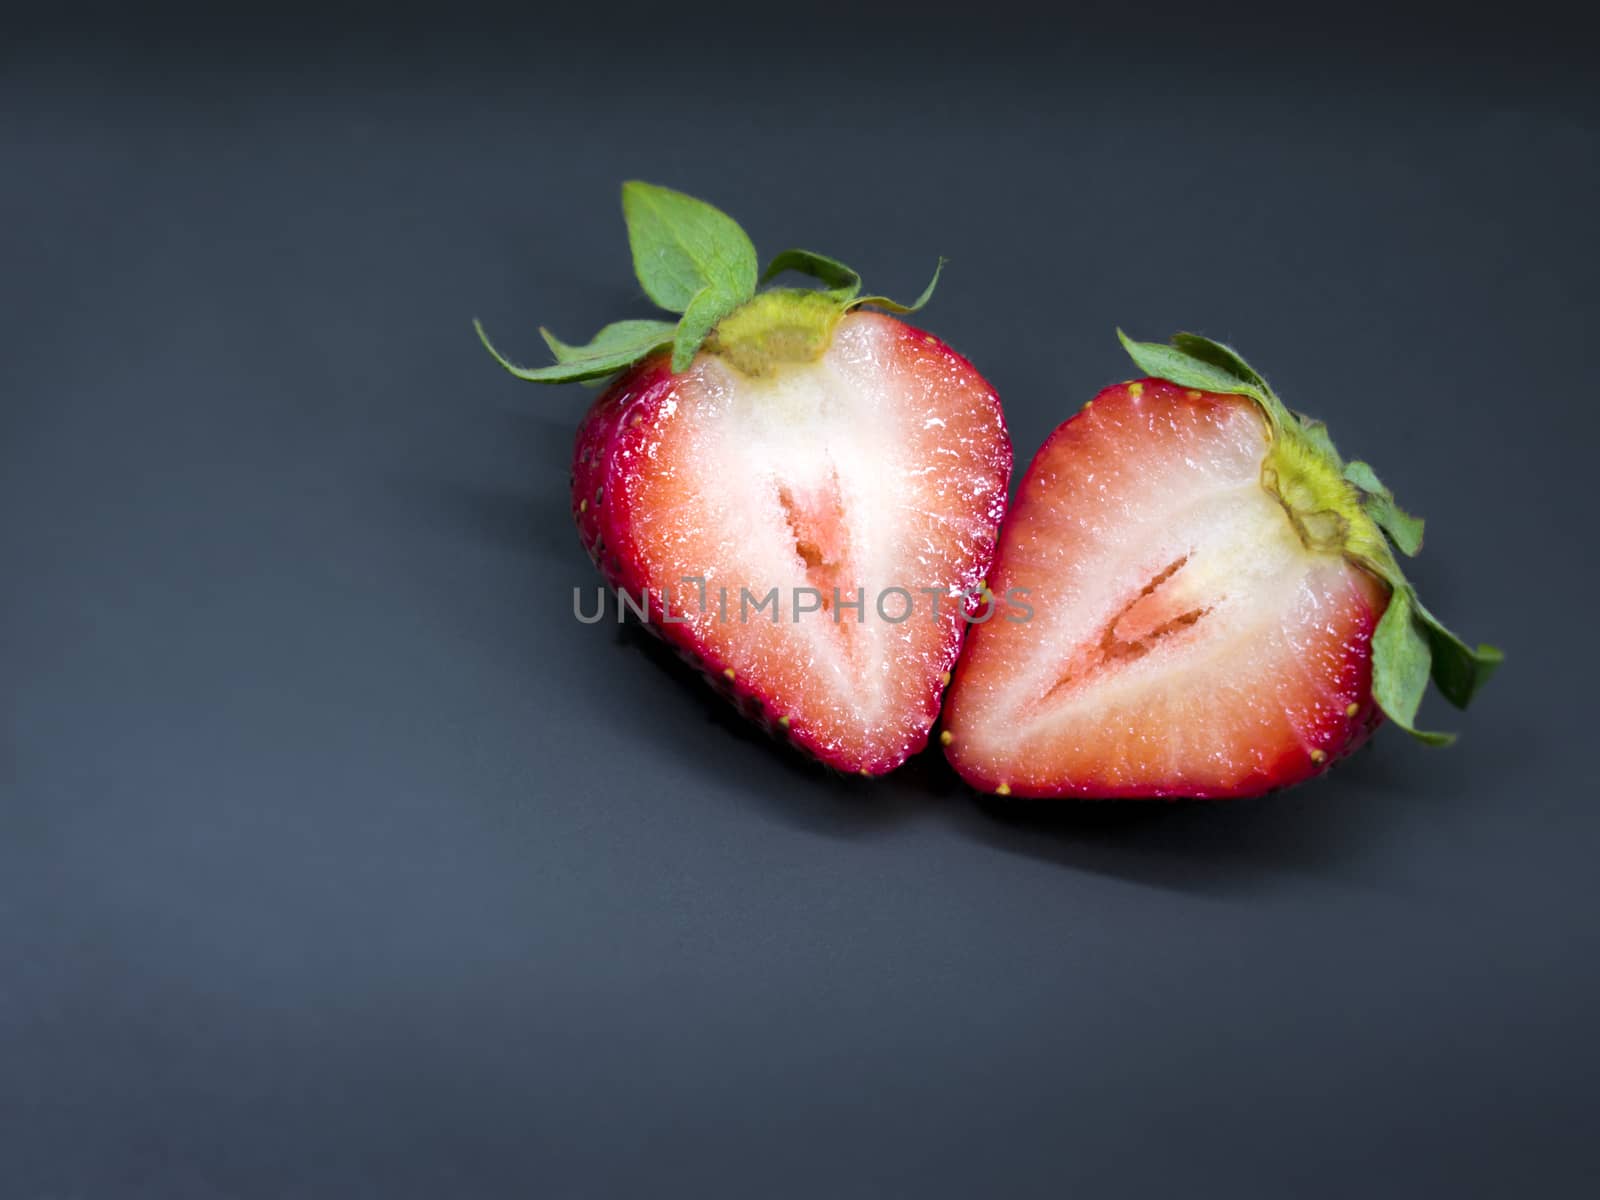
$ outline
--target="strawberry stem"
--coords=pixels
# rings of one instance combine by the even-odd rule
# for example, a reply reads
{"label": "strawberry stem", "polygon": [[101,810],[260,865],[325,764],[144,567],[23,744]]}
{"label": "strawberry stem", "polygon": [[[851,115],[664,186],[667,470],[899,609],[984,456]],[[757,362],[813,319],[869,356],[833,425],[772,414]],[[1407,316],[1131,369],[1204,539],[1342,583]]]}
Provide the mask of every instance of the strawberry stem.
{"label": "strawberry stem", "polygon": [[836,326],[846,307],[826,292],[789,289],[779,289],[761,293],[722,320],[704,344],[704,350],[720,356],[747,376],[771,375],[781,364],[815,362],[829,347]]}

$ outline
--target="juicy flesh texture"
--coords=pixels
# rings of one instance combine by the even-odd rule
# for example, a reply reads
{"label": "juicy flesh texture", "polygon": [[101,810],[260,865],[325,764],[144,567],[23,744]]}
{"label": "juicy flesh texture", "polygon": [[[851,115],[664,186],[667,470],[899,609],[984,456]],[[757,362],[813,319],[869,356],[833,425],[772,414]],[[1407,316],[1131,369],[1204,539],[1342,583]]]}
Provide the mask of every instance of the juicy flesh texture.
{"label": "juicy flesh texture", "polygon": [[[580,435],[574,502],[587,543],[615,585],[652,594],[652,630],[676,644],[754,717],[782,729],[800,746],[837,768],[874,774],[891,769],[924,744],[965,629],[960,598],[984,579],[1004,509],[1012,455],[996,395],[971,366],[941,342],[888,317],[857,312],[840,320],[831,347],[817,363],[784,366],[768,379],[743,376],[714,356],[702,355],[679,377],[648,363],[601,401]],[[776,587],[777,603],[757,608]]]}
{"label": "juicy flesh texture", "polygon": [[1246,398],[1185,391],[1161,380],[1110,388],[1047,440],[1019,488],[990,584],[999,595],[1023,588],[1032,619],[1015,607],[972,631],[946,706],[947,754],[966,780],[985,790],[1027,795],[1214,797],[1254,794],[1309,777],[1365,739],[1379,718],[1370,697],[1370,638],[1387,601],[1384,586],[1340,556],[1308,551],[1279,502],[1259,481],[1269,433],[1259,409]]}

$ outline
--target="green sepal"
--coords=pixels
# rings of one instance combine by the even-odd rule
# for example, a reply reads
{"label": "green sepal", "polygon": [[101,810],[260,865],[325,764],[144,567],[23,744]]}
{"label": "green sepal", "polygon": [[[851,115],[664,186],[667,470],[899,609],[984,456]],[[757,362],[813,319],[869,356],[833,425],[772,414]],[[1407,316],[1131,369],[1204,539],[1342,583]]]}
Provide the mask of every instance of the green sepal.
{"label": "green sepal", "polygon": [[673,340],[674,324],[661,321],[627,321],[614,323],[603,328],[587,346],[575,347],[562,343],[546,330],[539,331],[557,358],[556,364],[538,368],[522,367],[507,360],[491,343],[481,323],[475,319],[473,324],[481,342],[499,364],[518,378],[539,383],[567,383],[606,377],[630,365]]}
{"label": "green sepal", "polygon": [[[1343,554],[1390,585],[1390,602],[1372,638],[1373,673],[1372,696],[1387,717],[1402,729],[1429,745],[1449,745],[1455,735],[1418,730],[1414,720],[1430,679],[1449,703],[1464,709],[1504,660],[1501,650],[1485,643],[1473,648],[1445,627],[1420,601],[1388,546],[1414,557],[1422,545],[1424,522],[1401,508],[1367,462],[1343,463],[1323,422],[1288,410],[1259,373],[1231,348],[1195,334],[1179,333],[1169,345],[1132,341],[1119,328],[1117,336],[1136,364],[1148,374],[1188,388],[1251,397],[1260,404],[1272,428],[1275,449],[1267,464],[1300,465],[1299,479],[1326,479],[1321,495],[1338,501],[1333,507],[1346,515]],[[1277,493],[1304,537],[1293,494],[1286,498],[1279,483]],[[1273,472],[1270,481],[1278,483],[1284,473]]]}
{"label": "green sepal", "polygon": [[1394,586],[1389,605],[1373,637],[1373,696],[1388,717],[1401,728],[1429,744],[1444,745],[1453,740],[1453,735],[1417,731],[1412,723],[1429,678],[1453,706],[1464,709],[1504,659],[1500,649],[1486,644],[1471,648],[1446,627],[1421,603],[1412,587],[1402,581]]}
{"label": "green sepal", "polygon": [[1385,531],[1393,545],[1408,557],[1414,557],[1422,547],[1425,521],[1408,513],[1397,504],[1391,491],[1381,483],[1369,464],[1356,460],[1344,465],[1343,476],[1363,492],[1362,505],[1370,517]]}
{"label": "green sepal", "polygon": [[828,285],[825,294],[846,305],[850,304],[859,294],[862,283],[859,273],[839,261],[811,251],[795,248],[782,252],[773,258],[761,276],[761,283],[765,284],[786,271],[793,271]]}
{"label": "green sepal", "polygon": [[1442,747],[1456,740],[1453,734],[1418,730],[1415,725],[1415,718],[1432,672],[1432,648],[1413,605],[1413,594],[1409,587],[1396,587],[1372,637],[1372,696],[1387,717],[1400,728],[1426,744]]}
{"label": "green sepal", "polygon": [[758,266],[755,248],[741,227],[723,212],[704,202],[674,190],[632,180],[622,187],[622,202],[636,274],[647,295],[667,311],[682,313],[708,288],[742,302],[755,294]]}
{"label": "green sepal", "polygon": [[1134,341],[1119,328],[1116,332],[1120,342],[1138,367],[1151,377],[1160,378],[1183,387],[1224,394],[1248,395],[1266,407],[1271,393],[1257,374],[1246,367],[1242,372],[1229,365],[1228,359],[1238,357],[1219,343],[1204,343],[1220,353],[1201,356],[1176,344],[1180,336],[1192,347],[1205,340],[1194,335],[1181,334],[1174,338],[1174,345]]}
{"label": "green sepal", "polygon": [[[663,308],[680,315],[679,321],[629,320],[606,326],[587,346],[573,346],[540,329],[557,363],[544,367],[522,367],[501,356],[477,321],[473,325],[488,352],[510,373],[532,382],[557,383],[604,380],[667,345],[672,346],[671,368],[675,374],[688,368],[703,349],[745,373],[763,374],[786,363],[815,360],[826,349],[839,318],[852,307],[870,303],[900,314],[918,310],[932,297],[945,261],[941,258],[931,281],[914,303],[907,306],[881,296],[860,298],[861,276],[843,263],[812,251],[791,248],[774,258],[760,278],[755,248],[738,224],[715,207],[678,191],[631,180],[622,186],[622,202],[635,272],[647,295]],[[827,286],[821,290],[774,288],[758,294],[756,288],[787,269],[803,273]]]}
{"label": "green sepal", "polygon": [[938,260],[934,274],[920,295],[909,305],[902,304],[883,296],[871,296],[854,299],[848,306],[852,308],[870,304],[895,314],[904,315],[918,311],[927,304],[934,294],[944,266],[947,260],[941,256]]}
{"label": "green sepal", "polygon": [[1301,437],[1338,461],[1321,422],[1311,423],[1288,409],[1264,379],[1231,347],[1196,334],[1183,332],[1172,336],[1171,345],[1133,341],[1119,328],[1116,335],[1134,362],[1149,375],[1189,388],[1219,393],[1244,395],[1257,401],[1277,437],[1286,431],[1292,436]]}
{"label": "green sepal", "polygon": [[1305,439],[1336,464],[1340,463],[1341,459],[1324,422],[1297,412],[1295,416]]}
{"label": "green sepal", "polygon": [[1458,708],[1465,709],[1479,690],[1486,684],[1504,660],[1504,653],[1494,645],[1480,644],[1474,649],[1446,627],[1422,604],[1413,591],[1411,599],[1418,618],[1425,629],[1432,653],[1432,677],[1434,683],[1449,702]]}
{"label": "green sepal", "polygon": [[1242,383],[1250,386],[1261,394],[1268,394],[1271,390],[1262,376],[1257,372],[1231,347],[1196,334],[1180,331],[1171,338],[1171,345],[1179,351],[1226,372]]}
{"label": "green sepal", "polygon": [[713,286],[708,286],[694,297],[686,308],[677,327],[673,342],[671,369],[675,373],[686,370],[712,330],[723,319],[742,306],[744,302]]}
{"label": "green sepal", "polygon": [[672,340],[675,326],[672,322],[648,319],[616,322],[603,327],[587,345],[575,347],[562,342],[546,328],[541,327],[539,332],[559,364],[594,359],[613,353],[631,353],[635,356],[630,361]]}

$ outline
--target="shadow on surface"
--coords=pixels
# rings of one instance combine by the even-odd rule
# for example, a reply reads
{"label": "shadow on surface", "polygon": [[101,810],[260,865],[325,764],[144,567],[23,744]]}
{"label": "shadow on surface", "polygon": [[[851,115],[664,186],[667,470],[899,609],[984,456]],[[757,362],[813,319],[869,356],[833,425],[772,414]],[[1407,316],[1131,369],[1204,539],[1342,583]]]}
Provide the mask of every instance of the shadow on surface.
{"label": "shadow on surface", "polygon": [[949,809],[952,823],[960,832],[1005,852],[1163,889],[1218,893],[1255,890],[1287,875],[1328,873],[1350,862],[1384,830],[1385,810],[1392,810],[1393,775],[1370,744],[1327,776],[1284,792],[1240,800],[1026,800],[968,793],[965,802]]}
{"label": "shadow on surface", "polygon": [[[1367,747],[1326,777],[1283,793],[1235,801],[1065,801],[1002,799],[973,792],[952,770],[935,742],[889,776],[871,782],[830,771],[746,720],[666,644],[631,620],[616,631],[616,643],[666,674],[716,734],[736,742],[749,790],[739,798],[784,823],[831,836],[854,837],[882,832],[920,818],[939,820],[958,834],[1004,852],[1161,889],[1221,894],[1259,889],[1287,876],[1332,873],[1358,859],[1364,848],[1382,837],[1398,784],[1393,764]],[[639,721],[638,734],[687,763],[701,764],[718,751],[710,741],[685,737],[658,722]]]}
{"label": "shadow on surface", "polygon": [[[667,644],[632,619],[616,628],[616,644],[644,657],[655,668],[666,674],[707,725],[715,727],[715,738],[732,738],[755,767],[740,780],[749,784],[749,795],[761,809],[792,825],[831,836],[851,837],[878,832],[912,817],[924,807],[926,795],[912,784],[911,764],[881,780],[861,779],[828,769],[746,719]],[[640,721],[638,733],[674,755],[702,765],[713,744],[691,744],[657,722]],[[769,771],[770,775],[757,778],[753,771]]]}

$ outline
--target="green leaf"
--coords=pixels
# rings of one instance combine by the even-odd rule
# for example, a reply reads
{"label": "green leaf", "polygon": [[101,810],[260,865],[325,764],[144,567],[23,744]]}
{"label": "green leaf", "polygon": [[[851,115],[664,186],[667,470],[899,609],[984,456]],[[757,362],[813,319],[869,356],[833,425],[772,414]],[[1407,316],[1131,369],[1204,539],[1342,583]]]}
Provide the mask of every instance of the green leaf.
{"label": "green leaf", "polygon": [[870,304],[890,312],[903,315],[918,311],[928,303],[934,293],[944,266],[948,260],[940,256],[932,278],[917,299],[908,305],[902,304],[883,296],[872,296],[856,299],[851,302],[851,308]]}
{"label": "green leaf", "polygon": [[678,325],[673,342],[671,369],[675,374],[687,369],[700,347],[717,323],[742,304],[745,298],[732,295],[713,286],[709,286],[691,299]]}
{"label": "green leaf", "polygon": [[1415,556],[1421,549],[1424,531],[1424,522],[1398,506],[1391,491],[1381,483],[1369,464],[1358,459],[1345,465],[1343,473],[1345,478],[1358,487],[1364,494],[1362,506],[1367,513],[1387,534],[1395,546],[1408,556]]}
{"label": "green leaf", "polygon": [[771,261],[762,275],[761,282],[766,283],[786,271],[794,271],[827,284],[826,294],[845,304],[852,302],[860,291],[861,277],[855,270],[836,260],[814,252],[797,248],[783,251]]}
{"label": "green leaf", "polygon": [[1425,525],[1423,520],[1404,511],[1391,498],[1368,495],[1363,502],[1363,508],[1376,524],[1385,531],[1396,548],[1409,557],[1414,557],[1422,547]]}
{"label": "green leaf", "polygon": [[1382,484],[1369,464],[1360,460],[1353,460],[1344,466],[1343,474],[1345,478],[1369,494],[1392,495],[1386,487]]}
{"label": "green leaf", "polygon": [[1230,369],[1170,345],[1133,341],[1119,327],[1117,335],[1126,351],[1140,369],[1150,376],[1167,380],[1182,387],[1227,394],[1244,394],[1265,403],[1266,396],[1254,382],[1238,375]]}
{"label": "green leaf", "polygon": [[518,378],[539,383],[562,383],[602,378],[631,365],[657,347],[671,341],[673,326],[664,322],[624,322],[619,324],[658,326],[653,336],[642,330],[635,331],[637,336],[627,341],[614,334],[602,344],[602,340],[615,326],[609,326],[587,347],[574,348],[558,342],[545,332],[546,340],[554,347],[558,345],[567,357],[550,366],[539,368],[522,367],[509,361],[492,345],[479,321],[473,320],[474,327],[483,345],[501,366]]}
{"label": "green leaf", "polygon": [[1504,659],[1503,651],[1491,645],[1481,644],[1474,649],[1447,628],[1413,596],[1416,612],[1425,630],[1432,654],[1432,679],[1442,694],[1456,707],[1465,709],[1476,694],[1493,675]]}
{"label": "green leaf", "polygon": [[734,220],[709,204],[673,190],[632,180],[622,187],[622,202],[637,276],[648,296],[668,311],[683,313],[708,288],[743,301],[753,296],[757,278],[757,256],[750,239]]}
{"label": "green leaf", "polygon": [[627,320],[609,324],[600,330],[587,345],[574,347],[561,341],[547,329],[541,327],[540,334],[559,363],[581,362],[607,357],[614,353],[631,353],[628,364],[641,358],[650,351],[672,340],[675,328],[672,322],[656,320]]}
{"label": "green leaf", "polygon": [[1173,346],[1191,357],[1221,369],[1264,394],[1270,394],[1271,390],[1264,379],[1231,347],[1196,334],[1181,331],[1170,339]]}
{"label": "green leaf", "polygon": [[1396,587],[1372,638],[1373,663],[1372,696],[1389,720],[1419,740],[1431,745],[1449,745],[1455,735],[1417,730],[1414,721],[1429,680],[1432,655],[1429,640],[1416,618],[1410,587]]}

